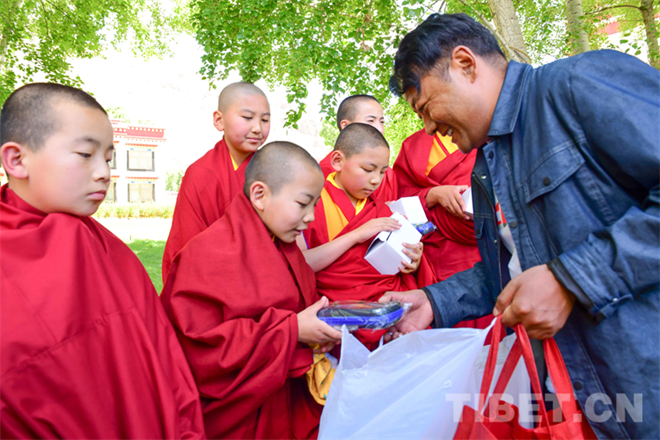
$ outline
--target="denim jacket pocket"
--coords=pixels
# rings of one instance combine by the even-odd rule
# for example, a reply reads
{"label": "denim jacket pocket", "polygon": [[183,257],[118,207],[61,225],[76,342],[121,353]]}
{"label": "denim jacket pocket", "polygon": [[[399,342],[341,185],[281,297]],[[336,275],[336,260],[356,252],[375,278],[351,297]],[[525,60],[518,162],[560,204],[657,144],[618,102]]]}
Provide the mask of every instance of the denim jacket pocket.
{"label": "denim jacket pocket", "polygon": [[555,189],[580,168],[586,162],[574,143],[570,141],[553,148],[534,165],[531,172],[523,179],[520,185],[523,189],[526,203]]}

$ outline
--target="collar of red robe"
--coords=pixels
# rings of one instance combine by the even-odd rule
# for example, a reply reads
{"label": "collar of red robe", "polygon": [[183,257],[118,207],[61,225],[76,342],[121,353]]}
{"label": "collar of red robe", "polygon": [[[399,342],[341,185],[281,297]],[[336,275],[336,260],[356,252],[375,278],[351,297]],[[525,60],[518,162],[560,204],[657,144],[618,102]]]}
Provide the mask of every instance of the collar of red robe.
{"label": "collar of red robe", "polygon": [[37,227],[49,215],[37,209],[23,200],[12,190],[5,183],[0,189],[0,208],[2,212],[0,216],[0,229],[4,230],[31,227]]}

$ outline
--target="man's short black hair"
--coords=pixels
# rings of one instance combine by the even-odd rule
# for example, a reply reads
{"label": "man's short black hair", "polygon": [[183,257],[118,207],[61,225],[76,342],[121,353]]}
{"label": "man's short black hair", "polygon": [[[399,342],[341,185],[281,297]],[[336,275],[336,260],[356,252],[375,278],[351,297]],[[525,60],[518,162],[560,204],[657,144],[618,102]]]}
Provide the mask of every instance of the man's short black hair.
{"label": "man's short black hair", "polygon": [[58,129],[59,121],[56,114],[54,114],[53,103],[58,100],[69,101],[85,107],[97,109],[107,114],[101,105],[89,94],[79,89],[69,86],[52,83],[31,83],[23,86],[15,90],[4,103],[0,116],[0,145],[10,142],[15,142],[35,151],[39,150],[49,136]]}
{"label": "man's short black hair", "polygon": [[265,183],[270,189],[272,194],[276,195],[280,189],[295,179],[301,168],[316,172],[323,178],[323,174],[317,161],[303,148],[293,143],[285,141],[275,141],[267,144],[257,151],[253,156],[245,170],[244,194],[249,198],[251,185],[257,181]]}
{"label": "man's short black hair", "polygon": [[484,26],[465,14],[436,14],[431,15],[415,29],[406,35],[401,42],[395,56],[394,73],[390,80],[390,90],[397,96],[402,96],[409,88],[414,87],[420,92],[420,80],[434,68],[438,68],[442,74],[446,73],[450,58],[454,48],[460,45],[468,47],[478,56],[505,61],[506,59],[494,35]]}
{"label": "man's short black hair", "polygon": [[343,152],[345,158],[347,159],[356,154],[359,154],[367,148],[385,147],[389,149],[389,145],[381,132],[369,124],[359,123],[353,123],[345,127],[340,133],[335,143],[334,150]]}
{"label": "man's short black hair", "polygon": [[347,120],[351,122],[354,122],[357,115],[360,103],[366,101],[370,100],[374,101],[380,105],[380,103],[374,96],[363,94],[359,94],[350,96],[344,99],[340,104],[337,111],[337,127],[341,132],[342,129],[340,124],[342,120]]}

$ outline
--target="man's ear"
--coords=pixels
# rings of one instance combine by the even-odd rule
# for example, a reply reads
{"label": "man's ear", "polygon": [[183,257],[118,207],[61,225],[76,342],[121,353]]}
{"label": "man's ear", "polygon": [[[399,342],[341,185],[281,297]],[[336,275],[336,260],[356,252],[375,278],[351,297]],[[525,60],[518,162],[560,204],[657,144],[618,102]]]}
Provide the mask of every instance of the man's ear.
{"label": "man's ear", "polygon": [[330,160],[330,162],[332,167],[336,172],[340,172],[342,170],[345,159],[344,153],[340,151],[336,150],[331,153]]}
{"label": "man's ear", "polygon": [[218,110],[217,110],[213,112],[213,124],[219,132],[220,131],[224,131],[224,118],[222,113]]}
{"label": "man's ear", "polygon": [[462,74],[472,83],[476,80],[477,69],[477,60],[475,55],[469,47],[459,45],[453,49],[450,64],[450,69],[454,69],[458,71]]}
{"label": "man's ear", "polygon": [[352,123],[353,122],[346,119],[342,119],[339,124],[340,128],[340,131],[344,129],[344,128]]}
{"label": "man's ear", "polygon": [[17,179],[26,179],[28,176],[27,157],[28,149],[24,146],[14,142],[7,142],[0,147],[0,158],[7,174],[7,175]]}
{"label": "man's ear", "polygon": [[264,211],[265,205],[270,197],[271,193],[270,189],[266,183],[260,181],[256,181],[251,184],[249,192],[250,196],[250,200],[252,204],[260,213]]}

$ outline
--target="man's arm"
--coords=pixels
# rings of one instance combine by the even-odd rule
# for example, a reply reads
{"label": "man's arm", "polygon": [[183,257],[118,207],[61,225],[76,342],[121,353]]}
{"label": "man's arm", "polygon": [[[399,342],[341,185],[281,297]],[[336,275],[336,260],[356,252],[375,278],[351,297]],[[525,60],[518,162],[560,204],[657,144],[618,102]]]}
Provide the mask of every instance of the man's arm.
{"label": "man's arm", "polygon": [[[559,256],[558,260],[549,265],[554,275],[562,285],[570,289],[596,320],[602,320],[614,313],[619,306],[640,293],[657,287],[659,281],[660,253],[660,211],[659,207],[660,133],[658,126],[660,119],[660,72],[635,59],[622,54],[612,53],[612,57],[621,58],[621,62],[596,63],[597,57],[585,56],[570,74],[573,105],[593,155],[601,166],[620,187],[642,202],[640,207],[633,206],[622,216],[605,229],[593,233],[581,244]],[[594,96],[607,96],[607,105],[595,107],[583,104],[592,101]]]}
{"label": "man's arm", "polygon": [[[487,287],[486,278],[482,262],[478,262],[473,268],[457,273],[446,280],[426,287],[421,290],[416,290],[408,292],[388,292],[378,301],[385,302],[393,300],[412,303],[411,309],[397,325],[397,331],[405,333],[426,328],[430,325],[434,327],[451,327],[466,319],[474,319],[490,314],[495,303],[495,299]],[[424,292],[426,297],[422,296],[420,292]]]}

